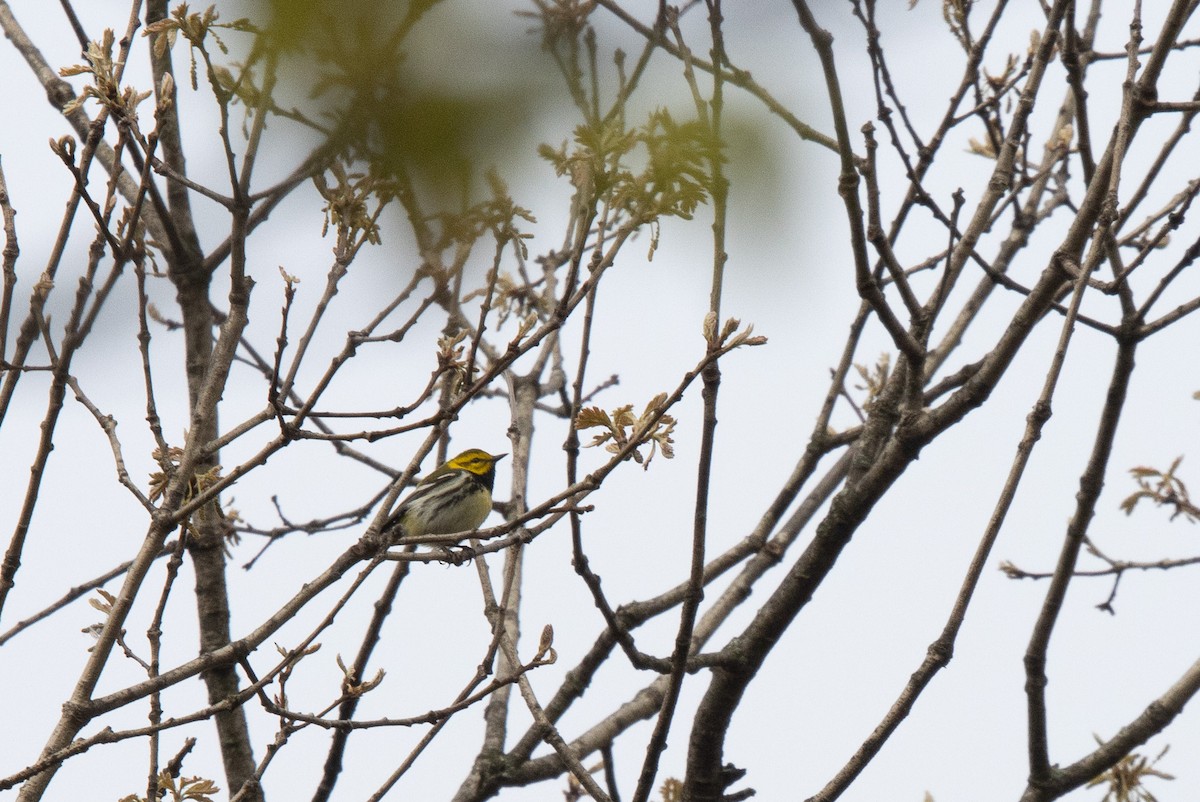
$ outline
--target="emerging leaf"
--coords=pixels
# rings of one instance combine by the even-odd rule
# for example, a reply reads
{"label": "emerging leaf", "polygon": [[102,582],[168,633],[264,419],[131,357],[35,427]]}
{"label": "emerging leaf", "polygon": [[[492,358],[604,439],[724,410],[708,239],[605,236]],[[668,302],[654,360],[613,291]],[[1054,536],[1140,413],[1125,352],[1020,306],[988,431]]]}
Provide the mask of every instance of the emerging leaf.
{"label": "emerging leaf", "polygon": [[[611,414],[597,407],[583,408],[576,418],[576,428],[580,430],[598,428],[604,430],[593,435],[593,440],[585,447],[593,447],[605,444],[605,448],[609,453],[618,454],[627,449],[631,443],[637,444],[628,453],[628,457],[647,468],[655,453],[660,450],[665,458],[670,459],[674,456],[672,433],[676,422],[670,415],[661,413],[661,409],[667,398],[666,393],[661,393],[649,401],[640,417],[633,414],[633,404],[624,405],[613,410]],[[639,447],[648,443],[650,447],[649,453],[643,456]]]}

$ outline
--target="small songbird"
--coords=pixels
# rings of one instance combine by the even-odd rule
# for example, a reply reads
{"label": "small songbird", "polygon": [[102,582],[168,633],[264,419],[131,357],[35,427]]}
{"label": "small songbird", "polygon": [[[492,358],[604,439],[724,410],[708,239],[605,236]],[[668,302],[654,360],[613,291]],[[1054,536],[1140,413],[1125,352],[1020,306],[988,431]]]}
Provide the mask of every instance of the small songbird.
{"label": "small songbird", "polygon": [[468,449],[443,464],[421,480],[410,495],[402,501],[386,522],[383,531],[392,533],[392,537],[418,538],[427,535],[449,534],[477,529],[492,510],[492,492],[495,476],[495,464],[508,454],[492,455],[480,449]]}

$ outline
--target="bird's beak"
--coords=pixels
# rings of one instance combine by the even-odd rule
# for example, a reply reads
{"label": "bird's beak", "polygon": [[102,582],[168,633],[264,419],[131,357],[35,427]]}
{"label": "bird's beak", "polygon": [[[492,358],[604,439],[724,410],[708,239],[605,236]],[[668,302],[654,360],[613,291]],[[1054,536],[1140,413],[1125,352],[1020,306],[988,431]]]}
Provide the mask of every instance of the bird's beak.
{"label": "bird's beak", "polygon": [[506,452],[501,454],[495,455],[493,457],[493,462],[497,462],[509,455]]}

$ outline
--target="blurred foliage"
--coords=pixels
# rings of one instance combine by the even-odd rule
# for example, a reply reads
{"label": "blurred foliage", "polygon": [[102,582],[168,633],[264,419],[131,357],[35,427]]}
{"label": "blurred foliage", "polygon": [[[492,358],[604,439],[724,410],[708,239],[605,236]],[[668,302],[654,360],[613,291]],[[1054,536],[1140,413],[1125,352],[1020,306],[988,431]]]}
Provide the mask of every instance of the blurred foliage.
{"label": "blurred foliage", "polygon": [[[247,18],[259,34],[251,48],[212,68],[221,93],[247,108],[267,104],[276,114],[311,130],[326,144],[317,158],[324,166],[339,161],[349,173],[390,188],[379,207],[398,199],[406,215],[425,230],[425,247],[440,248],[484,227],[497,230],[494,181],[512,180],[538,166],[530,160],[538,152],[572,182],[578,203],[594,199],[636,225],[649,225],[651,257],[659,243],[661,218],[690,219],[707,200],[712,159],[722,160],[738,189],[733,202],[755,220],[755,232],[790,236],[808,221],[786,214],[782,196],[795,177],[795,160],[779,151],[782,140],[746,97],[727,90],[720,131],[714,136],[696,117],[695,101],[675,61],[654,59],[637,79],[624,63],[645,44],[641,38],[596,31],[606,12],[573,0],[492,2],[488,0],[357,0],[339,5],[307,0],[235,0],[221,6],[221,17]],[[378,211],[346,217],[373,231]],[[514,227],[533,216],[522,208],[506,217]],[[694,35],[696,48],[708,48],[706,23]],[[708,75],[699,75],[702,96],[712,90]],[[520,245],[527,235],[518,230],[504,237]],[[518,185],[518,198],[529,190]]]}
{"label": "blurred foliage", "polygon": [[299,110],[331,137],[336,150],[345,157],[367,161],[385,176],[405,175],[428,181],[430,187],[457,193],[468,185],[474,164],[503,157],[503,148],[541,106],[544,64],[536,48],[500,40],[489,14],[463,14],[462,4],[435,0],[364,0],[335,4],[310,0],[258,0],[251,16],[262,23],[265,54],[277,60],[280,85],[291,94],[306,97],[311,106]]}
{"label": "blurred foliage", "polygon": [[[549,30],[557,16],[529,2],[526,14],[514,14],[520,3],[483,3],[460,0],[366,0],[337,4],[306,0],[246,0],[232,10],[253,19],[264,33],[265,53],[277,60],[280,86],[306,101],[300,111],[334,139],[343,155],[370,161],[389,174],[410,172],[442,190],[457,191],[487,168],[513,160],[513,147],[530,147],[531,122],[543,115],[578,120],[560,70],[577,77],[595,67],[600,90],[614,71],[602,53],[583,54],[579,40],[587,40],[587,50],[610,48],[612,57],[623,63],[621,48],[640,45],[635,41],[598,43],[584,20],[567,32]],[[759,120],[748,120],[737,103],[726,108],[721,141],[749,183],[747,195],[756,197],[765,190],[768,209],[780,192],[777,145]],[[640,104],[635,97],[630,120],[672,107],[677,118],[693,106],[684,82],[651,80],[643,86]],[[684,119],[676,132],[689,133]],[[568,48],[564,36],[576,43]]]}

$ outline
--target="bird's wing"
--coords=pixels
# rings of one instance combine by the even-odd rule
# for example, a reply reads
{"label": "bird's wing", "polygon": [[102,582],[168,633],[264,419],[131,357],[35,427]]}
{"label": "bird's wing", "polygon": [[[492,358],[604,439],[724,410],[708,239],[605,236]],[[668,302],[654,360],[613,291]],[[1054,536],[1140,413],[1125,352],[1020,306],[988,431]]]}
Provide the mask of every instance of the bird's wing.
{"label": "bird's wing", "polygon": [[416,501],[456,478],[456,473],[451,470],[440,474],[436,473],[431,474],[419,482],[414,489],[395,509],[384,526],[385,530],[397,525],[406,508]]}

